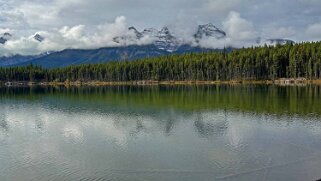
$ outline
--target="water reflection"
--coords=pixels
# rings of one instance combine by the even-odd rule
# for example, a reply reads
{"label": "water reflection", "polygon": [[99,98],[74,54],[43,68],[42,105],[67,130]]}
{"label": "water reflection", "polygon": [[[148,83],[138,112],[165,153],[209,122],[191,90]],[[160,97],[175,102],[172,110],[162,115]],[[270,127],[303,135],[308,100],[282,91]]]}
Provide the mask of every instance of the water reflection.
{"label": "water reflection", "polygon": [[[0,170],[1,180],[109,180],[241,180],[296,180],[315,180],[321,177],[319,170],[321,166],[321,122],[319,109],[306,104],[318,106],[320,101],[319,87],[298,88],[294,87],[224,87],[124,87],[93,88],[36,88],[0,89]],[[302,105],[306,106],[303,110]]]}
{"label": "water reflection", "polygon": [[41,101],[44,99],[52,105],[62,106],[60,103],[65,102],[62,109],[73,110],[81,109],[81,106],[86,106],[90,104],[89,111],[112,111],[113,108],[121,109],[128,108],[138,109],[153,108],[168,109],[173,108],[177,109],[189,110],[219,109],[236,110],[249,112],[264,113],[282,115],[286,114],[313,115],[321,115],[321,101],[321,86],[311,85],[302,87],[298,86],[285,87],[269,85],[255,85],[251,86],[241,85],[214,85],[212,86],[132,86],[94,87],[80,87],[82,88],[72,87],[68,88],[62,87],[6,88],[0,88],[0,98],[2,101],[7,100],[19,100],[23,99],[31,101]]}
{"label": "water reflection", "polygon": [[9,126],[5,119],[0,119],[0,127],[2,131],[7,132],[9,131]]}
{"label": "water reflection", "polygon": [[227,129],[228,129],[227,120],[227,115],[226,111],[224,111],[224,115],[220,116],[221,115],[217,115],[213,117],[210,113],[208,114],[204,114],[198,113],[196,119],[194,123],[194,126],[198,133],[203,137],[208,137],[219,136],[225,134]]}
{"label": "water reflection", "polygon": [[0,119],[0,143],[4,141],[6,136],[7,136],[7,135],[9,131],[9,126],[4,116],[1,116]]}

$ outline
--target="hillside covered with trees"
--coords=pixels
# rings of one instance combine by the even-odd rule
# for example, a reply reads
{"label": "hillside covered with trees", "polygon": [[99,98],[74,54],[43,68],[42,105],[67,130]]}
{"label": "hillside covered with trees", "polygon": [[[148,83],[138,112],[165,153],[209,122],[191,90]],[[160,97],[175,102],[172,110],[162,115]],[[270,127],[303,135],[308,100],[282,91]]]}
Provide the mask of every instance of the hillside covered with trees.
{"label": "hillside covered with trees", "polygon": [[303,77],[307,79],[321,79],[321,42],[307,42],[305,43],[258,47],[245,48],[231,51],[199,53],[193,53],[181,55],[174,55],[144,59],[133,61],[118,61],[101,64],[88,64],[52,69],[47,69],[32,65],[21,67],[0,68],[0,81],[32,81],[51,82],[56,81],[60,82],[69,81],[100,81],[109,82],[149,80],[162,81],[186,81],[193,80],[208,81],[249,80],[274,80],[280,78],[294,78]]}

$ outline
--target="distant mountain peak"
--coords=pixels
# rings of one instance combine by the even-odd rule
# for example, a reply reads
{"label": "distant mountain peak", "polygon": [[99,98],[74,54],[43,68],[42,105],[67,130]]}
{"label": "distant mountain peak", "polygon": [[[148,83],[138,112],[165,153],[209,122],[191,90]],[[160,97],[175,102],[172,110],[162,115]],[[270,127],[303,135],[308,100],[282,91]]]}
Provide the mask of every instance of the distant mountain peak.
{"label": "distant mountain peak", "polygon": [[9,40],[11,39],[12,35],[10,33],[6,32],[0,37],[0,44],[4,44]]}
{"label": "distant mountain peak", "polygon": [[128,30],[134,32],[135,35],[137,39],[141,39],[143,36],[143,34],[139,32],[136,28],[132,26],[133,27],[129,27]]}
{"label": "distant mountain peak", "polygon": [[213,37],[219,39],[224,38],[226,35],[226,33],[222,30],[218,28],[211,23],[210,23],[203,25],[199,25],[196,34],[194,36],[196,40],[198,40],[209,37]]}
{"label": "distant mountain peak", "polygon": [[45,38],[38,34],[35,34],[33,38],[39,42],[42,42],[44,39]]}
{"label": "distant mountain peak", "polygon": [[0,37],[0,44],[5,44],[5,43],[7,40],[2,37]]}
{"label": "distant mountain peak", "polygon": [[3,34],[3,36],[8,37],[12,37],[12,35],[10,33],[6,32]]}
{"label": "distant mountain peak", "polygon": [[129,30],[133,30],[137,31],[137,29],[133,26],[132,26],[127,29]]}
{"label": "distant mountain peak", "polygon": [[164,27],[159,31],[158,36],[161,37],[166,37],[164,36],[168,37],[173,38],[174,36],[170,31],[168,27]]}
{"label": "distant mountain peak", "polygon": [[154,28],[147,28],[149,29],[144,29],[142,33],[144,36],[156,37],[158,34],[158,30]]}
{"label": "distant mountain peak", "polygon": [[161,33],[165,34],[170,35],[170,31],[168,27],[166,27],[166,26],[162,28],[160,32]]}
{"label": "distant mountain peak", "polygon": [[[143,38],[150,38],[150,44],[155,45],[158,49],[167,51],[168,52],[174,52],[179,49],[179,47],[186,44],[190,45],[192,44],[197,46],[201,46],[202,40],[206,40],[210,39],[212,41],[223,39],[228,36],[225,32],[210,22],[206,24],[198,25],[196,32],[193,35],[193,39],[185,39],[179,37],[183,37],[172,32],[170,28],[166,26],[162,27],[160,30],[153,28],[147,28],[140,32],[133,26],[128,28],[129,33],[123,36],[115,37],[114,42],[124,45],[134,44]],[[287,39],[276,38],[274,39],[270,39],[259,37],[254,41],[259,45],[261,44],[274,45],[278,44],[283,45],[290,43],[295,43],[294,41]]]}
{"label": "distant mountain peak", "polygon": [[179,46],[180,43],[176,37],[172,35],[168,27],[163,27],[160,31],[154,28],[151,28],[145,29],[141,32],[139,32],[134,26],[128,28],[128,32],[132,32],[136,35],[133,38],[132,34],[128,34],[123,36],[119,36],[114,38],[113,41],[117,43],[126,45],[128,43],[137,41],[146,36],[152,39],[154,41],[152,41],[155,46],[161,50],[166,50],[164,51],[172,52],[176,50]]}
{"label": "distant mountain peak", "polygon": [[[135,27],[132,26],[128,28],[128,30],[129,34],[128,34],[121,36],[114,37],[113,40],[115,43],[124,44],[122,45],[127,45],[128,42],[135,42],[133,41],[141,39],[144,35],[138,31]],[[133,35],[129,33],[133,33],[135,35],[133,38]]]}
{"label": "distant mountain peak", "polygon": [[155,40],[154,45],[160,49],[165,50],[169,52],[172,52],[177,50],[181,43],[178,38],[173,35],[170,31],[168,27],[163,27],[158,33],[158,35],[156,37],[156,42]]}
{"label": "distant mountain peak", "polygon": [[136,33],[140,33],[139,32],[135,27],[132,26],[127,29],[130,31],[132,31]]}
{"label": "distant mountain peak", "polygon": [[[152,39],[152,44],[153,44],[158,48],[165,51],[172,52],[176,51],[179,47],[185,43],[182,39],[179,38],[174,34],[171,31],[166,25],[162,29],[158,30],[154,28],[151,28],[145,29],[141,32],[140,32],[134,27],[129,27],[128,30],[135,33],[136,37],[126,35],[117,37],[114,38],[114,42],[121,44],[125,44],[130,41],[139,40],[144,37],[148,37]],[[197,31],[194,35],[195,41],[198,42],[199,40],[211,37],[218,39],[226,37],[226,33],[215,26],[211,23],[209,23],[204,25],[199,25]]]}

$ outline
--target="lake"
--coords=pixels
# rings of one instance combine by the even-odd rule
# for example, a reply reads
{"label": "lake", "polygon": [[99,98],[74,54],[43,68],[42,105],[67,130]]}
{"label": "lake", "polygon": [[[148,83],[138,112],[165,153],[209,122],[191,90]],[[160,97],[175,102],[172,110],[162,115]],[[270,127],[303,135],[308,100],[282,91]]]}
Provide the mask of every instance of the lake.
{"label": "lake", "polygon": [[205,85],[201,86],[121,86],[99,87],[7,87],[0,88],[0,175],[1,181],[56,180],[79,180],[94,181],[99,180],[118,181],[171,181],[254,180],[287,180],[296,181],[321,179],[321,86],[312,86],[236,85]]}

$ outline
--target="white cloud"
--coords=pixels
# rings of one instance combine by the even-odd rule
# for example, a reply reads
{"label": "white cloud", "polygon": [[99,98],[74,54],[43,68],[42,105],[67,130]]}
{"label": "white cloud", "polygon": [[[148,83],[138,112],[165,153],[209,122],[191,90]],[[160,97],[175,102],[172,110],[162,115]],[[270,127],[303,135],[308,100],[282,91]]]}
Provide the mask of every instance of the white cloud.
{"label": "white cloud", "polygon": [[69,39],[81,39],[83,35],[85,26],[83,25],[76,25],[78,26],[71,27],[65,26],[58,31],[62,34],[62,35],[64,38]]}
{"label": "white cloud", "polygon": [[221,39],[218,40],[213,38],[202,40],[200,41],[200,45],[204,47],[211,48],[219,48],[232,46],[233,47],[244,47],[253,45],[258,36],[258,34],[254,29],[252,23],[241,17],[240,13],[233,11],[231,11],[226,19],[222,22],[223,26],[223,30],[225,31],[227,35],[225,38]]}
{"label": "white cloud", "polygon": [[[38,31],[29,36],[15,37],[6,42],[6,44],[0,47],[0,53],[5,54],[37,54],[49,51],[58,51],[69,48],[78,49],[88,49],[113,46],[118,46],[135,44],[142,45],[151,43],[153,39],[147,36],[137,41],[135,31],[128,31],[129,26],[125,17],[124,16],[120,16],[115,19],[113,23],[106,23],[89,28],[85,25],[65,26],[59,29],[54,29],[47,31]],[[170,26],[176,36],[184,42],[193,43],[192,45],[199,45],[206,48],[220,48],[232,46],[233,47],[243,47],[250,46],[256,43],[256,40],[259,35],[259,33],[255,31],[252,23],[241,17],[240,13],[232,11],[222,23],[223,29],[227,35],[225,38],[219,39],[213,38],[203,39],[198,43],[194,43],[193,35],[196,31],[197,25],[193,23],[190,24],[177,23],[172,26]],[[274,31],[277,34],[284,34],[291,32],[291,28],[282,28]],[[34,38],[34,34],[38,34],[45,38],[45,40],[41,42],[36,41]],[[113,41],[115,37],[127,37],[119,44]],[[192,29],[191,24],[194,25]]]}
{"label": "white cloud", "polygon": [[241,19],[240,13],[232,11],[234,12],[230,12],[228,18],[223,23],[223,28],[231,39],[236,40],[250,40],[255,39],[257,34],[253,29],[253,24],[248,21],[242,18]]}
{"label": "white cloud", "polygon": [[316,24],[309,25],[305,33],[306,33],[306,36],[311,38],[312,40],[315,39],[321,39],[321,23],[314,23]]}
{"label": "white cloud", "polygon": [[59,26],[63,25],[66,20],[66,19],[70,19],[72,17],[64,17],[62,14],[64,9],[68,7],[73,7],[74,4],[82,5],[83,0],[74,1],[76,0],[54,0],[50,1],[46,0],[42,1],[36,0],[32,0],[30,1],[23,1],[19,3],[18,4],[15,0],[14,2],[16,3],[12,3],[15,9],[23,14],[25,18],[25,20],[31,27],[35,29],[39,28],[50,27],[50,28]]}
{"label": "white cloud", "polygon": [[10,29],[8,28],[0,28],[0,34],[3,34],[7,32],[10,32]]}
{"label": "white cloud", "polygon": [[[88,49],[104,47],[113,46],[121,46],[113,41],[113,39],[118,36],[122,36],[125,35],[131,37],[135,36],[134,32],[128,31],[128,26],[126,22],[126,18],[123,16],[121,16],[116,18],[114,22],[95,26],[94,30],[93,32],[89,31],[85,25],[78,25],[71,27],[65,26],[59,29],[55,29],[50,31],[39,31],[30,36],[22,37],[15,37],[6,42],[4,45],[0,46],[0,53],[5,54],[38,54],[43,52],[52,51],[58,51],[69,48],[80,49]],[[124,43],[128,45],[133,44],[144,44],[149,43],[152,41],[147,37],[137,40],[133,38]],[[44,37],[44,41],[40,42],[34,39],[34,34],[38,34]],[[2,31],[4,32],[9,29],[0,29],[0,33]]]}
{"label": "white cloud", "polygon": [[295,38],[295,36],[297,32],[293,27],[277,27],[269,26],[271,27],[264,28],[263,31],[263,36],[269,38]]}
{"label": "white cloud", "polygon": [[235,8],[239,8],[239,5],[247,3],[244,1],[249,1],[247,0],[213,0],[208,0],[206,4],[205,3],[205,8],[209,11],[216,13],[225,13],[229,12],[233,10],[235,10]]}
{"label": "white cloud", "polygon": [[226,38],[217,40],[219,39],[212,38],[204,39],[200,40],[199,44],[201,47],[208,48],[221,48],[225,47],[232,46],[232,42],[231,38],[227,37]]}
{"label": "white cloud", "polygon": [[21,11],[15,10],[8,11],[4,10],[5,11],[0,11],[0,21],[2,24],[0,25],[4,28],[24,28],[28,27],[28,23],[27,25],[24,15]]}
{"label": "white cloud", "polygon": [[[228,36],[225,40],[207,40],[201,43],[205,46],[220,47],[224,45],[247,46],[258,36],[263,36],[267,38],[288,38],[300,41],[309,40],[321,40],[316,22],[321,22],[321,0],[295,0],[291,1],[285,0],[205,0],[201,1],[197,0],[148,0],[79,0],[0,0],[0,33],[9,30],[14,36],[10,43],[4,47],[0,46],[0,55],[11,53],[31,53],[50,50],[60,50],[64,48],[92,48],[106,46],[117,46],[112,42],[113,37],[122,34],[128,36],[133,36],[132,32],[127,32],[127,27],[133,25],[140,29],[152,27],[158,28],[170,24],[176,34],[189,41],[197,24],[213,23],[227,32]],[[29,37],[37,32],[43,32],[46,39],[43,43],[34,42],[33,38]],[[147,38],[139,41],[130,41],[129,44],[145,44],[151,40]],[[121,15],[129,18],[120,17],[114,22],[114,18]],[[28,45],[29,40],[32,44]]]}

